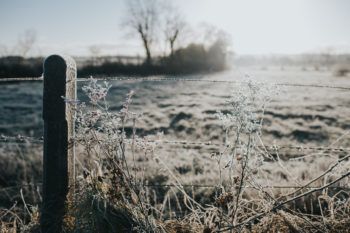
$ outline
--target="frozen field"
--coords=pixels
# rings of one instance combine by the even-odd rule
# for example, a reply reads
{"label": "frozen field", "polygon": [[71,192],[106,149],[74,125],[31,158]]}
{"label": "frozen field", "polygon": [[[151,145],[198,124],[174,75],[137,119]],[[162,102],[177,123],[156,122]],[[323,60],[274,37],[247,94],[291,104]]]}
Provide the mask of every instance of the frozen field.
{"label": "frozen field", "polygon": [[[134,90],[135,94],[132,106],[132,110],[138,113],[144,113],[137,125],[141,134],[151,134],[162,130],[168,139],[177,139],[213,141],[222,139],[219,123],[215,116],[216,111],[225,109],[225,101],[238,85],[225,83],[163,81],[159,82],[139,81],[111,81],[112,87],[109,93],[108,98],[112,111],[120,108],[123,99],[128,91]],[[345,90],[305,87],[288,87],[280,86],[280,94],[273,97],[273,101],[268,106],[265,113],[264,139],[269,143],[284,144],[313,144],[326,146],[350,129],[350,92]],[[25,135],[39,137],[43,135],[41,114],[42,108],[42,82],[22,82],[24,83],[1,84],[0,103],[0,134],[15,135],[19,133]],[[240,81],[251,79],[258,82],[311,84],[341,86],[350,86],[350,79],[346,77],[334,77],[329,71],[303,71],[299,68],[272,69],[264,70],[252,68],[248,69],[242,69],[207,75],[184,76],[179,78]],[[84,83],[79,81],[78,94],[78,99],[85,100],[81,88]],[[335,146],[349,146],[348,140],[342,140]]]}
{"label": "frozen field", "polygon": [[[238,87],[238,83],[189,82],[176,81],[111,81],[112,87],[107,98],[111,111],[119,110],[126,94],[131,90],[135,91],[131,111],[144,114],[136,123],[137,135],[153,135],[160,131],[164,133],[163,139],[173,141],[203,142],[222,143],[224,133],[219,121],[215,115],[217,111],[226,109],[225,101]],[[262,140],[263,145],[317,147],[350,147],[350,91],[326,88],[279,86],[279,94],[273,97],[265,112]],[[165,169],[165,165],[176,175],[182,184],[201,184],[216,185],[219,181],[219,173],[226,177],[228,170],[224,168],[228,158],[223,158],[219,165],[212,155],[224,148],[212,145],[198,145],[160,144],[152,155],[136,154],[136,170],[144,172],[149,184],[166,184],[174,182],[174,177]],[[339,158],[345,156],[348,152],[282,148],[276,151],[272,151],[270,155],[279,156],[279,163],[267,160],[257,174],[257,180],[263,185],[286,186],[298,186],[320,174]],[[42,106],[42,82],[2,84],[0,98],[0,133],[6,135],[15,135],[19,133],[28,136],[41,137],[43,133],[41,116]],[[265,70],[252,68],[235,70],[215,74],[188,76],[179,78],[215,80],[243,81],[249,79],[270,84],[283,83],[313,84],[350,87],[349,77],[335,77],[328,71],[303,71],[299,68],[271,69]],[[3,184],[4,187],[18,182],[19,176],[16,171],[25,170],[22,165],[31,163],[33,182],[40,181],[41,159],[42,147],[39,145],[24,147],[4,143],[0,149],[0,153],[3,163],[3,179],[12,182]],[[213,189],[199,188],[195,192],[203,203],[211,201]],[[7,200],[9,204],[19,198],[15,190],[13,198],[1,197],[2,200]],[[81,90],[83,82],[79,82],[78,96],[82,101],[86,100]],[[270,192],[275,194],[289,192],[285,189],[275,189]],[[78,148],[78,155],[81,160],[90,160],[80,153]],[[160,188],[156,191],[164,194],[168,189]],[[310,211],[306,205],[302,205],[301,210]],[[305,157],[297,160],[290,160],[291,157]],[[347,179],[338,184],[345,186]],[[247,195],[255,195],[248,190]],[[322,185],[321,182],[313,185]]]}

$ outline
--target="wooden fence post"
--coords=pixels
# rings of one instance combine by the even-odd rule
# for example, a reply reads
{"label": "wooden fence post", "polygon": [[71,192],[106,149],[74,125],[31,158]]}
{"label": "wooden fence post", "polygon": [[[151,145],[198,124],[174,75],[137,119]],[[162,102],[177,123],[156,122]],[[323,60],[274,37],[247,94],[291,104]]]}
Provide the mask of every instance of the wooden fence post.
{"label": "wooden fence post", "polygon": [[67,197],[69,192],[73,192],[75,171],[74,164],[74,144],[71,139],[74,135],[74,115],[73,105],[67,104],[64,98],[69,99],[76,99],[76,65],[73,59],[56,55],[51,55],[45,59],[44,64],[43,116],[44,124],[43,182],[43,199],[40,223],[42,232],[49,233],[57,233],[62,231],[63,216],[65,215]]}

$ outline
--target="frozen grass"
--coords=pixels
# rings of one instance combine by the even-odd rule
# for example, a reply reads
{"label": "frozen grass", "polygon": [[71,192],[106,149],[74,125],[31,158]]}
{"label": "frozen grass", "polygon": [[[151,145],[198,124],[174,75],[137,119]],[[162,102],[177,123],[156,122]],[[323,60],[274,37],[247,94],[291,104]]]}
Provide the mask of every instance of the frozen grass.
{"label": "frozen grass", "polygon": [[[349,221],[349,192],[335,186],[345,186],[348,182],[349,162],[346,155],[331,154],[327,156],[319,154],[308,154],[304,157],[292,160],[288,157],[284,157],[277,151],[264,150],[264,113],[271,96],[271,89],[263,85],[249,82],[231,95],[225,106],[225,111],[216,113],[222,123],[226,147],[220,148],[207,148],[210,152],[195,148],[173,148],[169,145],[162,145],[163,135],[155,134],[142,137],[137,136],[136,126],[142,119],[139,113],[131,112],[132,100],[132,93],[128,94],[120,110],[111,112],[106,97],[108,91],[111,87],[107,84],[98,84],[94,79],[83,89],[91,102],[77,106],[77,160],[78,164],[77,191],[73,199],[67,201],[67,214],[65,220],[65,232],[217,232],[221,231],[236,232],[346,232]],[[13,207],[3,211],[1,215],[3,233],[31,229],[34,233],[37,228],[38,208],[32,208],[26,198],[22,195],[21,200],[26,217],[19,216]],[[323,187],[317,190],[306,187],[299,190],[265,188],[272,185],[311,186]],[[209,184],[216,186],[209,188],[200,188],[190,187],[182,184]],[[175,150],[174,156],[168,157],[163,148],[167,152]],[[182,115],[176,122],[186,119],[186,115]],[[166,184],[172,186],[158,186]]]}

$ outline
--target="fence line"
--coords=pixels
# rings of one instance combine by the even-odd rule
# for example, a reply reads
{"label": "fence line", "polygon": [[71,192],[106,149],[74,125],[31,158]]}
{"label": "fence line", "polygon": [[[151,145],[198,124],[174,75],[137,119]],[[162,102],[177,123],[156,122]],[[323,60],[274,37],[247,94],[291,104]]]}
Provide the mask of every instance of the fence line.
{"label": "fence line", "polygon": [[[200,79],[184,78],[146,78],[141,77],[139,78],[129,78],[107,77],[97,77],[96,80],[103,81],[112,81],[143,82],[164,82],[192,82],[215,83],[224,83],[239,84],[244,83],[243,81],[223,80]],[[309,84],[288,83],[272,83],[277,86],[296,87],[300,87],[321,88],[336,89],[350,91],[350,87],[337,86],[329,85]],[[39,77],[32,77],[10,78],[0,78],[0,82],[11,82],[34,81],[43,81],[43,76]],[[89,78],[78,78],[76,82],[86,82],[92,80]]]}
{"label": "fence line", "polygon": [[[183,187],[204,188],[219,188],[223,187],[225,188],[229,188],[238,187],[233,185],[205,184],[143,184],[140,186],[145,187],[155,187],[153,188],[162,187]],[[322,186],[306,186],[284,185],[274,185],[256,186],[252,186],[246,185],[248,186],[244,186],[244,188],[251,189],[255,189],[259,188],[264,189],[318,189]],[[29,184],[24,184],[9,186],[1,188],[0,193],[2,192],[6,192],[11,189],[20,189],[24,187],[34,187],[41,186],[44,184],[40,183],[27,183]],[[337,189],[350,190],[350,186],[330,186],[329,189]]]}
{"label": "fence line", "polygon": [[[142,186],[149,187],[188,187],[207,188],[218,188],[223,187],[225,188],[236,187],[238,186],[228,185],[221,185],[201,184],[202,185],[194,184],[183,184],[179,185],[175,184],[149,184],[151,185],[146,184]],[[252,186],[243,186],[244,188],[253,189],[261,188],[264,189],[298,189],[302,188],[309,189],[317,189],[321,187],[313,186],[277,186],[279,185],[275,186],[271,185],[273,186],[262,186],[258,187]],[[350,190],[350,187],[342,186],[331,186],[328,188],[335,189],[339,189]]]}
{"label": "fence line", "polygon": [[[217,83],[223,83],[240,84],[244,83],[243,81],[223,80],[200,79],[186,78],[179,78],[175,77],[171,78],[170,77],[166,78],[146,78],[129,78],[107,77],[103,78],[95,78],[94,79],[102,81],[139,81],[160,82],[164,81],[183,82],[196,82]],[[349,90],[350,92],[350,87],[345,87],[328,85],[310,84],[287,83],[286,83],[272,83],[278,86],[302,87],[324,88],[338,89],[345,90]],[[76,81],[80,82],[84,82],[89,81],[92,79],[90,78],[80,78]]]}
{"label": "fence line", "polygon": [[[324,147],[301,146],[289,145],[269,145],[265,146],[257,146],[257,148],[271,150],[287,149],[308,150],[330,151],[342,151],[340,152],[346,151],[350,151],[350,148],[346,148]],[[180,141],[176,141],[160,140],[158,141],[147,141],[150,142],[156,142],[168,144],[172,144],[177,145],[177,144],[182,145],[203,146],[220,146],[229,147],[231,146],[224,143],[212,143],[211,141],[205,142],[196,142]]]}
{"label": "fence line", "polygon": [[[268,145],[264,146],[256,146],[260,149],[265,149],[269,151],[277,151],[285,149],[296,150],[301,150],[299,151],[308,150],[321,151],[344,152],[350,152],[350,147],[326,147],[308,146],[286,145]],[[204,141],[182,141],[160,140],[141,140],[147,143],[155,143],[172,145],[193,146],[206,147],[204,146],[227,147],[232,147],[224,143],[214,143],[210,141],[202,142]],[[10,136],[0,135],[0,143],[29,143],[40,144],[44,142],[44,137],[30,137],[21,135],[15,136]],[[129,141],[133,139],[125,139]]]}
{"label": "fence line", "polygon": [[4,134],[0,135],[0,143],[25,143],[42,144],[44,141],[44,137],[31,137],[18,134],[16,135],[18,136],[11,136],[3,135]]}
{"label": "fence line", "polygon": [[41,76],[39,77],[27,77],[11,78],[0,78],[0,82],[16,82],[31,81],[43,81],[43,77]]}

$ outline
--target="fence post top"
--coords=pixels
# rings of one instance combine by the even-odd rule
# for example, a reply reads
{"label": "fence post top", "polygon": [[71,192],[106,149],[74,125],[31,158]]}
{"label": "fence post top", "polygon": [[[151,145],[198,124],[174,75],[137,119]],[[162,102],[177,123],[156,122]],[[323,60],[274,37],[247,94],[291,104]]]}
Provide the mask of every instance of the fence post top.
{"label": "fence post top", "polygon": [[53,54],[54,55],[50,55],[44,59],[44,67],[51,62],[61,62],[65,63],[67,67],[76,69],[76,65],[75,60],[71,57],[67,55]]}
{"label": "fence post top", "polygon": [[65,106],[64,98],[71,99],[76,99],[76,66],[75,62],[72,58],[68,56],[58,55],[50,55],[45,59],[44,64],[44,80],[43,103],[43,119],[49,119],[59,121],[65,120],[70,113],[70,108]]}

